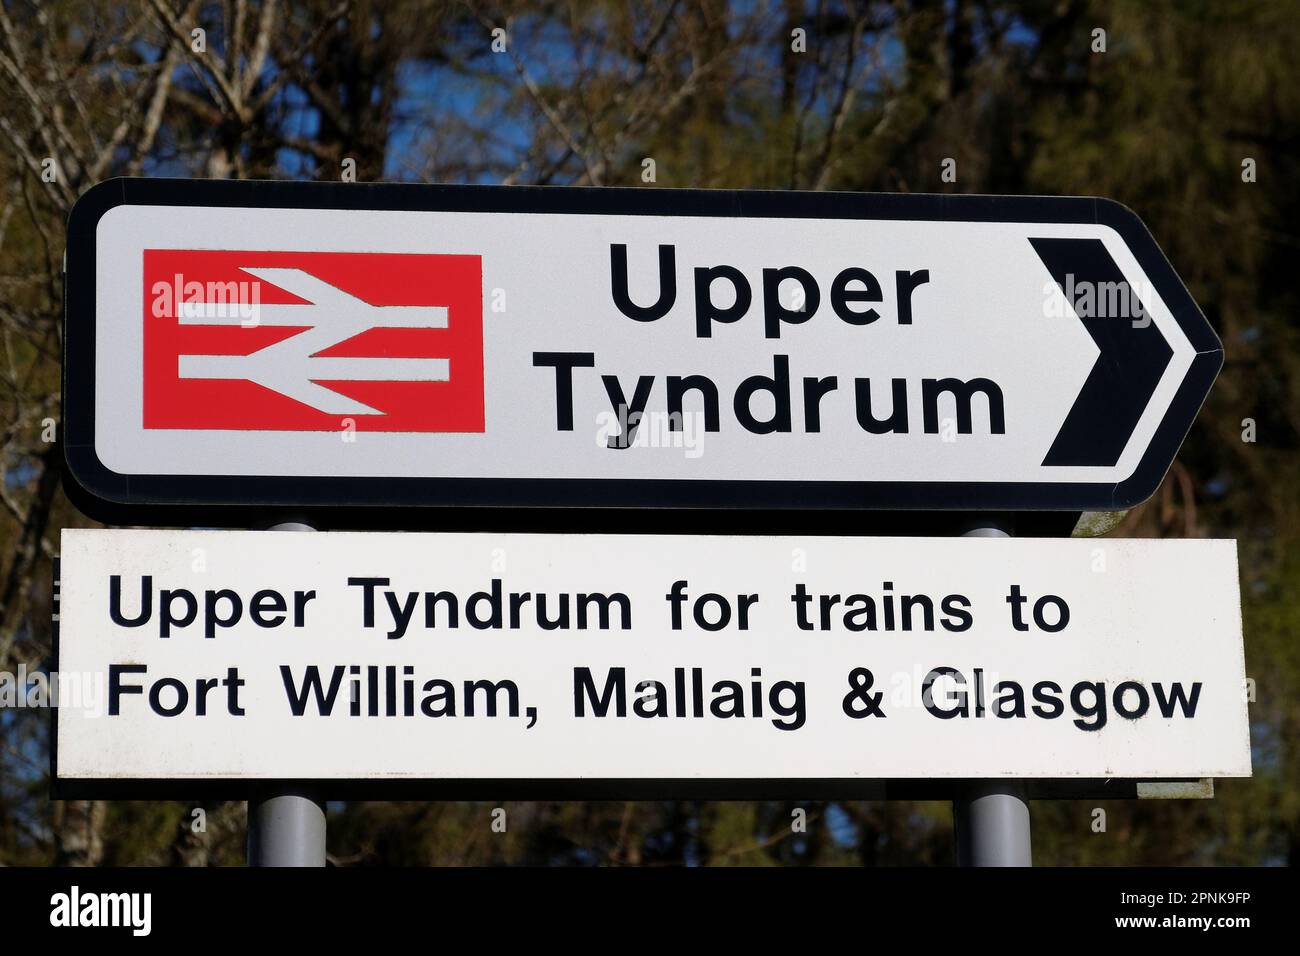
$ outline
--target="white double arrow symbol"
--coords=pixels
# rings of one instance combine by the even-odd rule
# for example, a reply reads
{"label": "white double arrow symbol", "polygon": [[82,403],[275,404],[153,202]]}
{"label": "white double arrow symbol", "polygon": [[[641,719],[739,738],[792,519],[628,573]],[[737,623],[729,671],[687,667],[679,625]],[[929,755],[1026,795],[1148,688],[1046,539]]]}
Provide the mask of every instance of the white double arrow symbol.
{"label": "white double arrow symbol", "polygon": [[243,268],[244,272],[307,301],[307,305],[277,304],[257,306],[256,321],[250,324],[247,312],[218,303],[184,303],[178,310],[178,320],[182,325],[311,326],[300,333],[247,355],[179,355],[178,374],[185,379],[249,380],[325,413],[343,415],[376,415],[384,413],[321,385],[318,381],[449,381],[449,359],[437,358],[323,357],[317,354],[371,328],[447,328],[448,319],[446,307],[412,306],[373,306],[298,268]]}

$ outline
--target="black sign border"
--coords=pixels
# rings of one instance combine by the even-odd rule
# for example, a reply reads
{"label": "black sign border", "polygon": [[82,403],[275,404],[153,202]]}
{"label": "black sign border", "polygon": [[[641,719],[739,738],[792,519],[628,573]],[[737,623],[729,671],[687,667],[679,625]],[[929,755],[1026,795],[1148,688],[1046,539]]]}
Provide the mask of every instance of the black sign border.
{"label": "black sign border", "polygon": [[[364,522],[379,509],[401,508],[408,519],[419,511],[553,509],[669,509],[713,512],[775,510],[797,512],[887,510],[995,511],[1120,511],[1148,499],[1162,481],[1223,363],[1222,344],[1140,219],[1124,205],[1102,198],[661,189],[656,187],[543,187],[147,179],[110,179],[91,188],[78,201],[69,216],[66,265],[62,442],[68,495],[86,515],[114,523],[240,524],[253,514],[310,518],[351,512]],[[852,219],[1103,224],[1119,232],[1197,353],[1134,474],[1121,483],[927,482],[325,477],[181,475],[122,475],[107,468],[95,453],[95,230],[105,213],[121,205],[148,205],[359,210]]]}

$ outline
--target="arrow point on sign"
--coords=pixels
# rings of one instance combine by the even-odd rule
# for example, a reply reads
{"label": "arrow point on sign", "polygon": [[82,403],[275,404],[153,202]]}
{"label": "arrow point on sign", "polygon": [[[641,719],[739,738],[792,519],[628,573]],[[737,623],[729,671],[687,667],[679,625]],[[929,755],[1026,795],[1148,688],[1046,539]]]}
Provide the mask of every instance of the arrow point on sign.
{"label": "arrow point on sign", "polygon": [[[1171,348],[1100,239],[1052,238],[1029,238],[1031,244],[1099,350],[1098,357],[1043,462],[1044,466],[1112,467],[1117,464],[1174,354]],[[1124,301],[1135,304],[1134,315],[1097,314],[1096,304],[1104,301],[1100,291],[1123,289]],[[1071,292],[1092,289],[1093,309],[1081,310]]]}

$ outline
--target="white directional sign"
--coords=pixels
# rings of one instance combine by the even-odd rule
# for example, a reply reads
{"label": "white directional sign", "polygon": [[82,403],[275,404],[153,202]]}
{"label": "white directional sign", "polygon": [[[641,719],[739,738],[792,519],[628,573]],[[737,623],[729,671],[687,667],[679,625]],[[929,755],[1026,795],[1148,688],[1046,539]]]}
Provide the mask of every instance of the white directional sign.
{"label": "white directional sign", "polygon": [[854,782],[899,778],[1157,778],[1249,775],[1251,769],[1235,546],[1227,541],[198,532],[68,530],[62,538],[56,774],[60,782],[93,790],[113,784],[267,780],[402,781],[444,790],[510,782],[521,796],[547,789],[577,796],[705,792],[743,797],[763,781],[833,784],[840,794]]}
{"label": "white directional sign", "polygon": [[74,210],[69,231],[65,448],[71,476],[100,506],[549,506],[803,508],[1114,509],[1138,503],[1157,487],[1221,364],[1222,347],[1140,221],[1117,203],[1088,199],[390,186],[116,180],[91,189]]}

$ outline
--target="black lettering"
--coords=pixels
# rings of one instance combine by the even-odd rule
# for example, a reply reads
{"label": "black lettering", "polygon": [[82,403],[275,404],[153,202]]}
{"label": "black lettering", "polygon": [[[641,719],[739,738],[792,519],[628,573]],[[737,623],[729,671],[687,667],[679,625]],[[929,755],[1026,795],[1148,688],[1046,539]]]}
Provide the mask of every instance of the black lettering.
{"label": "black lettering", "polygon": [[533,352],[533,367],[550,367],[555,369],[556,425],[558,431],[573,431],[573,393],[572,370],[576,368],[585,368],[594,367],[595,361],[594,352]]}
{"label": "black lettering", "polygon": [[905,379],[891,379],[892,406],[889,418],[881,420],[872,413],[871,388],[870,379],[855,379],[856,415],[858,423],[863,430],[872,434],[908,433],[907,385]]}
{"label": "black lettering", "polygon": [[922,395],[924,431],[930,434],[939,434],[938,411],[939,398],[944,392],[953,396],[959,434],[972,434],[972,404],[974,393],[981,392],[987,398],[991,434],[1005,434],[1005,423],[1002,390],[991,380],[984,378],[976,378],[967,382],[954,378],[922,379]]}
{"label": "black lettering", "polygon": [[627,246],[623,244],[612,244],[610,248],[612,297],[616,306],[622,314],[636,321],[645,322],[655,321],[667,314],[676,301],[675,247],[671,245],[658,245],[659,293],[656,303],[647,307],[641,307],[632,302],[629,293]]}
{"label": "black lettering", "polygon": [[[774,376],[755,375],[745,379],[737,389],[734,401],[735,414],[741,425],[754,434],[768,434],[776,432],[789,432],[791,428],[791,413],[789,387],[789,358],[785,355],[775,355],[773,359],[774,367]],[[774,407],[771,417],[765,421],[759,420],[752,412],[750,406],[752,397],[759,391],[769,392],[773,397]]]}
{"label": "black lettering", "polygon": [[[788,266],[780,268],[763,268],[763,288],[765,323],[765,337],[772,339],[780,339],[782,323],[802,324],[815,314],[820,304],[820,292],[815,279],[807,270],[797,266]],[[798,282],[804,294],[803,309],[788,309],[781,305],[779,299],[779,290],[781,283],[788,279]]]}
{"label": "black lettering", "polygon": [[610,668],[603,693],[597,698],[595,685],[589,668],[579,667],[574,669],[574,695],[575,717],[586,717],[586,702],[590,701],[593,715],[597,717],[605,717],[609,711],[611,703],[614,703],[616,717],[626,717],[626,700],[625,669],[621,667]]}
{"label": "black lettering", "polygon": [[[752,291],[743,274],[734,267],[725,265],[706,268],[695,268],[694,273],[696,308],[696,331],[699,338],[710,338],[712,334],[711,322],[733,323],[743,317],[752,303]],[[725,309],[714,305],[711,296],[712,283],[716,279],[725,279],[731,283],[735,291],[735,302]]]}
{"label": "black lettering", "polygon": [[141,577],[141,589],[140,612],[136,618],[128,618],[123,615],[121,609],[121,575],[111,575],[109,582],[109,608],[110,618],[115,624],[125,627],[138,627],[144,625],[150,619],[152,612],[152,578],[149,574]]}
{"label": "black lettering", "polygon": [[[863,268],[848,268],[839,273],[832,284],[831,297],[832,308],[841,319],[850,325],[863,326],[873,323],[879,318],[879,312],[875,309],[870,309],[860,312],[850,307],[850,303],[859,302],[873,302],[878,303],[882,301],[882,291],[878,281],[872,273]],[[865,289],[848,289],[849,282],[861,282]]]}
{"label": "black lettering", "polygon": [[301,691],[295,688],[291,667],[282,664],[280,670],[291,712],[296,717],[301,717],[305,714],[309,696],[315,695],[317,713],[323,717],[331,714],[345,671],[345,666],[335,666],[328,691],[324,691],[318,667],[314,665],[305,666]]}
{"label": "black lettering", "polygon": [[696,391],[700,394],[704,410],[706,432],[718,432],[720,428],[719,394],[716,384],[705,375],[690,375],[688,376],[669,376],[666,381],[667,397],[667,407],[669,414],[669,431],[682,430],[684,394],[688,391]]}

